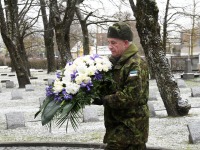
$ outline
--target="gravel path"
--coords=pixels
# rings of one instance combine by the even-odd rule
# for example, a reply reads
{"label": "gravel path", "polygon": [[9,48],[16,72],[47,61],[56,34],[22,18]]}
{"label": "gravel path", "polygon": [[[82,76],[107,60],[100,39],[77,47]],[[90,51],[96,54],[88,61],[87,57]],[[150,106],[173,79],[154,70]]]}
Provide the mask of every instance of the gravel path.
{"label": "gravel path", "polygon": [[[9,142],[72,142],[95,143],[101,143],[105,132],[103,121],[103,106],[89,106],[92,107],[96,107],[99,113],[99,117],[100,121],[97,122],[81,123],[77,131],[74,131],[70,126],[67,133],[66,133],[64,125],[60,128],[56,127],[56,125],[53,125],[51,134],[46,126],[42,126],[39,117],[34,120],[34,114],[38,111],[39,105],[39,98],[45,96],[45,88],[48,82],[42,79],[53,78],[56,76],[54,74],[50,75],[47,75],[46,72],[42,72],[32,71],[32,75],[38,77],[38,79],[32,79],[31,82],[34,85],[35,89],[34,91],[25,91],[25,89],[18,89],[17,84],[13,89],[9,89],[5,87],[5,83],[0,83],[2,87],[2,91],[0,94],[0,143]],[[190,111],[188,116],[180,117],[172,118],[174,117],[168,117],[162,101],[159,94],[158,90],[154,90],[158,100],[153,102],[156,113],[156,117],[150,118],[150,125],[149,138],[147,146],[152,147],[161,147],[169,149],[178,150],[200,150],[200,144],[189,144],[188,134],[189,136],[187,125],[190,123],[200,119],[200,108],[192,108]],[[23,112],[25,116],[26,126],[22,128],[12,129],[6,129],[6,121],[5,114],[9,112]],[[185,88],[180,88],[182,97],[189,99],[192,107],[196,106],[200,106],[200,98],[191,97],[191,91],[190,87],[193,86],[200,85],[200,80],[198,77],[196,81],[189,84],[191,82],[185,82],[189,85]],[[0,76],[0,80],[10,80],[15,82],[13,83],[17,83],[16,76],[9,77],[8,74],[14,74],[7,70],[0,69],[0,73],[7,73],[7,76]],[[23,94],[23,99],[15,100],[11,100],[11,91],[15,89],[20,90]],[[150,88],[156,89],[157,88],[155,80],[150,80]],[[9,147],[0,147],[0,150],[9,149]],[[29,150],[35,150],[35,147],[29,147]],[[71,150],[78,150],[81,148],[71,148]],[[20,150],[25,150],[26,148],[20,147]],[[65,147],[63,148],[58,148],[61,149],[69,149]],[[45,147],[41,147],[41,149],[45,149]],[[50,150],[55,148],[47,148]],[[12,148],[17,150],[19,148]],[[91,150],[88,147],[87,150]]]}

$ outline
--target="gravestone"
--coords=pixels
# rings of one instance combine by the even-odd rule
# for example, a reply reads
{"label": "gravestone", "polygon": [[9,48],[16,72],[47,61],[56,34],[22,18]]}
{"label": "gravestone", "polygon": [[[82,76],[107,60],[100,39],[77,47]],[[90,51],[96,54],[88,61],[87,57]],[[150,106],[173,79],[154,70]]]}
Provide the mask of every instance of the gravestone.
{"label": "gravestone", "polygon": [[15,129],[19,127],[25,127],[25,121],[24,114],[21,112],[12,112],[5,114],[6,116],[7,129]]}
{"label": "gravestone", "polygon": [[152,102],[148,102],[149,111],[150,117],[155,117],[156,115],[156,114],[153,103]]}
{"label": "gravestone", "polygon": [[2,93],[2,84],[0,82],[0,93]]}
{"label": "gravestone", "polygon": [[96,108],[91,106],[86,106],[83,110],[83,122],[95,122],[99,121],[98,113]]}
{"label": "gravestone", "polygon": [[6,81],[6,88],[14,88],[14,82],[12,81]]}
{"label": "gravestone", "polygon": [[41,107],[46,97],[39,97],[39,101],[40,107]]}
{"label": "gravestone", "polygon": [[38,77],[30,77],[30,79],[38,79]]}
{"label": "gravestone", "polygon": [[7,76],[12,77],[16,75],[14,74],[11,74]]}
{"label": "gravestone", "polygon": [[198,87],[192,87],[191,90],[191,96],[194,97],[200,97],[200,86]]}
{"label": "gravestone", "polygon": [[186,88],[187,87],[185,81],[181,79],[177,79],[176,82],[177,80],[177,84],[179,88]]}
{"label": "gravestone", "polygon": [[48,84],[49,86],[52,85],[55,80],[56,79],[48,79]]}
{"label": "gravestone", "polygon": [[11,81],[9,80],[1,80],[1,83],[6,83],[7,81]]}
{"label": "gravestone", "polygon": [[28,84],[26,85],[25,86],[25,90],[28,91],[34,91],[34,86],[32,84]]}
{"label": "gravestone", "polygon": [[149,99],[147,100],[152,101],[157,101],[157,94],[158,88],[149,88]]}
{"label": "gravestone", "polygon": [[11,94],[11,98],[12,100],[23,99],[22,92],[21,91],[16,89],[17,90],[12,90]]}
{"label": "gravestone", "polygon": [[195,121],[197,122],[193,122],[187,125],[189,132],[189,142],[192,144],[200,143],[200,121]]}

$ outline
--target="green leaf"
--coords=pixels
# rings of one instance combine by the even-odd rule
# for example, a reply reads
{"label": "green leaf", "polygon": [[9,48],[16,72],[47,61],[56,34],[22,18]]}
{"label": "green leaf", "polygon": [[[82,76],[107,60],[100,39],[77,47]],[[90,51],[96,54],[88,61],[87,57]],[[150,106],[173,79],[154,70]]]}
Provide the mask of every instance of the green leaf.
{"label": "green leaf", "polygon": [[41,117],[42,125],[44,125],[50,122],[53,118],[56,113],[60,108],[60,103],[58,103],[54,101],[50,101],[43,110]]}
{"label": "green leaf", "polygon": [[53,97],[46,97],[43,102],[43,103],[40,108],[38,112],[35,114],[34,118],[35,118],[41,113],[43,108],[46,107],[46,106],[49,102],[53,100]]}
{"label": "green leaf", "polygon": [[62,112],[61,117],[63,117],[69,114],[69,113],[73,107],[73,104],[72,103],[68,103],[65,107],[64,105]]}

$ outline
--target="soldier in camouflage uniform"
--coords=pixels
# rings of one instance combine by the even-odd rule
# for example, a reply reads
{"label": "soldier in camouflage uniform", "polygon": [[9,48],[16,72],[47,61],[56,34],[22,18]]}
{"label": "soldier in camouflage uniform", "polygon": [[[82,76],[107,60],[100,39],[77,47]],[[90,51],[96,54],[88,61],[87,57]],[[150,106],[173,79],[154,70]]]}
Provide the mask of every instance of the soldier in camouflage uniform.
{"label": "soldier in camouflage uniform", "polygon": [[117,87],[114,93],[110,95],[106,95],[103,99],[104,107],[104,116],[106,131],[104,138],[104,143],[107,143],[106,150],[145,150],[148,137],[149,123],[149,111],[147,103],[148,99],[149,91],[149,77],[148,68],[146,62],[138,55],[138,51],[136,47],[132,42],[133,38],[133,34],[130,28],[127,24],[122,22],[119,22],[109,27],[107,35],[109,46],[108,46],[112,54],[110,60],[113,65],[113,78],[117,83]]}

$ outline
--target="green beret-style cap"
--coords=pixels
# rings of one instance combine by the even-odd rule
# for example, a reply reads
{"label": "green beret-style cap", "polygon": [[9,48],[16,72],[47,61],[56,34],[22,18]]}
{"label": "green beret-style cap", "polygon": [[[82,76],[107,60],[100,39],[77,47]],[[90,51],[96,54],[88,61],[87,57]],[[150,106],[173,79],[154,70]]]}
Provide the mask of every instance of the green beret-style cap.
{"label": "green beret-style cap", "polygon": [[129,25],[124,22],[119,22],[114,24],[108,28],[107,38],[119,38],[117,39],[132,41],[133,39],[133,34],[131,29]]}

